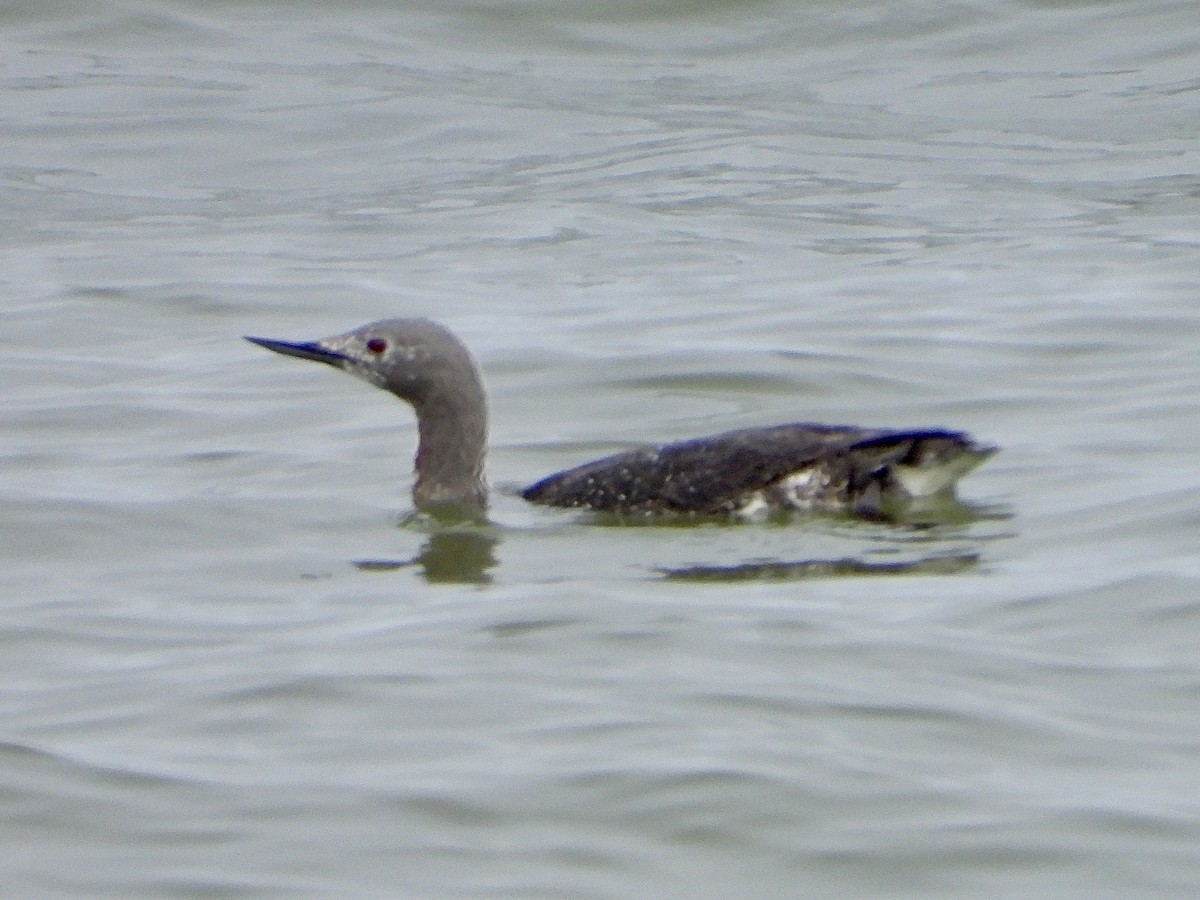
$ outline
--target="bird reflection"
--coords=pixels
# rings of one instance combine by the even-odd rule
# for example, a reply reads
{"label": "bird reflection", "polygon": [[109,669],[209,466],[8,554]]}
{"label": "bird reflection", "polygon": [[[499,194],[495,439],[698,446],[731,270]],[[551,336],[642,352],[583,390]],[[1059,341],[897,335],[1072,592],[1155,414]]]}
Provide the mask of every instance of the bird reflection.
{"label": "bird reflection", "polygon": [[490,584],[493,578],[489,571],[497,565],[495,550],[498,539],[488,532],[467,528],[440,530],[431,534],[415,558],[406,561],[364,560],[355,562],[355,567],[365,571],[387,571],[415,566],[427,582],[433,584]]}
{"label": "bird reflection", "polygon": [[918,575],[951,575],[974,569],[979,565],[980,557],[978,553],[957,553],[908,560],[870,561],[851,557],[832,559],[818,559],[794,561],[764,560],[726,566],[707,566],[701,565],[678,568],[665,568],[657,570],[666,580],[700,582],[724,582],[798,580],[844,577]]}

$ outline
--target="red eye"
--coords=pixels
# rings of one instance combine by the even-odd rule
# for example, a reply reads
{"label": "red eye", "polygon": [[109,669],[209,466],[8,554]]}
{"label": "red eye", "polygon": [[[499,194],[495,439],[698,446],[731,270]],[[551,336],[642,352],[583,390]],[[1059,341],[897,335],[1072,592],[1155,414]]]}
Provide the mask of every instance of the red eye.
{"label": "red eye", "polygon": [[366,347],[371,353],[380,354],[386,350],[388,345],[386,340],[379,338],[372,338],[366,342]]}

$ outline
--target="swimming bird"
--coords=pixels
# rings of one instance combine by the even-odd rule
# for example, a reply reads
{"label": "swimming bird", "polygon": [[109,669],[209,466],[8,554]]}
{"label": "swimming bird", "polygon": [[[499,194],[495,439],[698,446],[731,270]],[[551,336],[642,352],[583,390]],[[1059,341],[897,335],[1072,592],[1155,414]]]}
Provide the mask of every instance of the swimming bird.
{"label": "swimming bird", "polygon": [[[958,432],[939,429],[897,430],[798,423],[742,429],[690,440],[623,452],[544,478],[521,492],[524,499],[539,504],[635,515],[681,514],[750,516],[771,509],[821,510],[877,517],[891,504],[910,504],[953,494],[956,481],[997,451]],[[484,464],[487,445],[487,400],[480,372],[466,346],[447,327],[425,318],[383,320],[313,342],[291,342],[254,337],[245,340],[278,353],[333,365],[397,396],[413,406],[419,427],[413,498],[418,509],[434,512],[453,510],[482,513],[488,503]]]}

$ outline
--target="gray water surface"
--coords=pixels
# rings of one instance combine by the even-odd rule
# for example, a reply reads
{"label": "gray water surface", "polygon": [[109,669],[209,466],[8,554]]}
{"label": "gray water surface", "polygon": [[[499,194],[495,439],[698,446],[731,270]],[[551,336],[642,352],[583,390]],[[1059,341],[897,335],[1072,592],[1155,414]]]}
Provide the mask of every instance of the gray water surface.
{"label": "gray water surface", "polygon": [[[0,15],[0,285],[0,582],[1,586],[0,892],[7,896],[631,897],[1192,897],[1200,887],[1200,489],[1197,261],[1200,244],[1200,20],[1194,2],[809,3],[203,3],[8,4]],[[524,504],[515,492],[543,475],[632,445],[791,420],[963,428],[1004,450],[962,485],[972,514],[926,528],[816,519],[756,525],[633,528]],[[412,314],[444,320],[475,350],[492,393],[492,526],[442,530],[410,514],[414,419],[395,399],[327,369],[267,355],[240,335],[309,340],[379,318]]]}

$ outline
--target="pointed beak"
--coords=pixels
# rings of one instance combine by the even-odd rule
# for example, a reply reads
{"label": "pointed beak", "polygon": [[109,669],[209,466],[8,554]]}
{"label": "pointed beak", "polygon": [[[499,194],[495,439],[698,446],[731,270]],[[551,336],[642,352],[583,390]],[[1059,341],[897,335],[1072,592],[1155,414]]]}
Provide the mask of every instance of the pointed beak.
{"label": "pointed beak", "polygon": [[303,342],[297,343],[247,336],[246,340],[252,343],[278,353],[299,358],[322,362],[341,368],[349,361],[347,357],[337,352],[327,349],[316,342]]}

